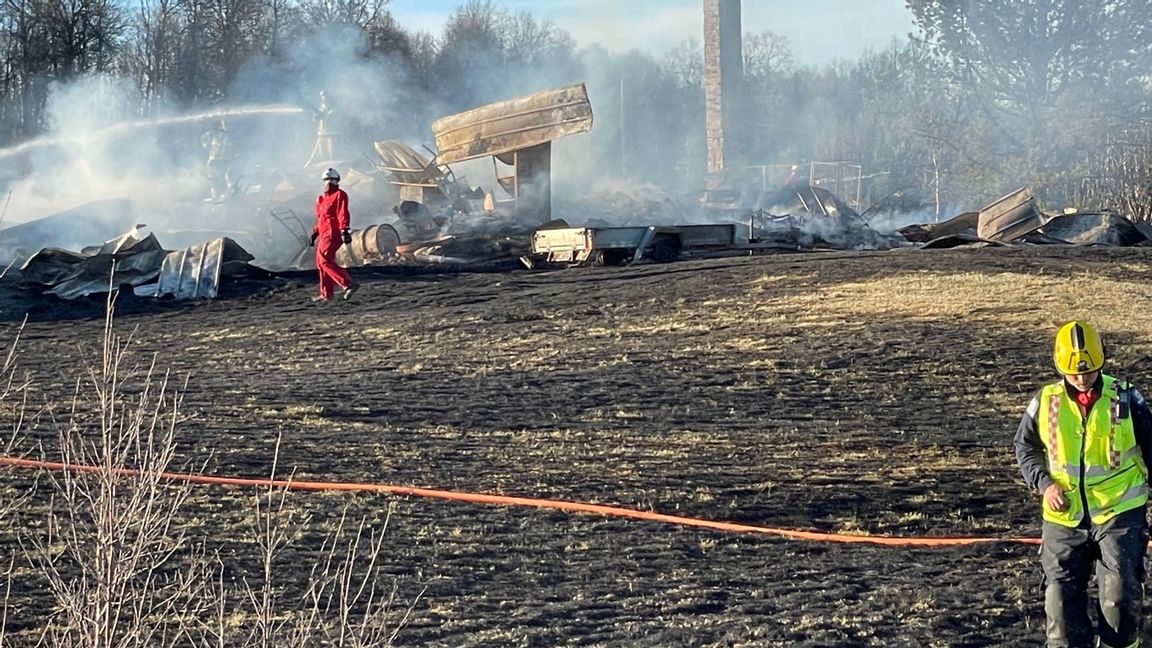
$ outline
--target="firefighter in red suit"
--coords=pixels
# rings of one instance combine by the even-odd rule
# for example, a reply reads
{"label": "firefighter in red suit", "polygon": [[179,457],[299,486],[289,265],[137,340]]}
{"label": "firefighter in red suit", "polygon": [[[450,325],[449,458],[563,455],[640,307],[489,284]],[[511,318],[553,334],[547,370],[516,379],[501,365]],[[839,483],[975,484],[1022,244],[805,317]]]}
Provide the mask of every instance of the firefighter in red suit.
{"label": "firefighter in red suit", "polygon": [[336,169],[328,168],[322,178],[325,183],[325,191],[318,196],[315,207],[316,222],[311,238],[311,244],[316,247],[316,264],[319,276],[319,295],[312,300],[318,302],[328,302],[333,299],[335,286],[342,287],[342,298],[347,301],[357,288],[347,270],[340,266],[336,260],[336,254],[341,244],[351,244],[348,196],[339,186],[340,176]]}

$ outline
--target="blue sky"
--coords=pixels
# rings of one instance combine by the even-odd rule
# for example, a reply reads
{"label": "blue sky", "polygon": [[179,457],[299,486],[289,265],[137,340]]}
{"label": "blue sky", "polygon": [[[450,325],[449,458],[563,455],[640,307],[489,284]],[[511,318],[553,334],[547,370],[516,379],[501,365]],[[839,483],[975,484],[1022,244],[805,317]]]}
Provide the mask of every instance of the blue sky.
{"label": "blue sky", "polygon": [[[789,37],[794,58],[798,63],[821,65],[839,58],[855,58],[868,49],[883,49],[896,37],[901,37],[913,30],[910,15],[901,0],[743,0],[742,16],[745,32],[772,31]],[[702,31],[702,0],[494,0],[494,4],[512,11],[529,10],[538,17],[551,20],[571,33],[581,45],[596,43],[612,49],[623,50],[638,48],[662,53],[691,37],[700,38]],[[439,35],[446,18],[466,0],[392,0],[387,7],[404,27],[411,30],[425,30]]]}

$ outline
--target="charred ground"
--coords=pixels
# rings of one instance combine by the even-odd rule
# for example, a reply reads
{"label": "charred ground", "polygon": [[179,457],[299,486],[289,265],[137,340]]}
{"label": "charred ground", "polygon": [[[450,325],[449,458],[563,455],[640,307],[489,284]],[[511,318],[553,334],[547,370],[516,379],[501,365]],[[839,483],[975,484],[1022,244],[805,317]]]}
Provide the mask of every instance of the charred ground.
{"label": "charred ground", "polygon": [[[1152,299],[1146,296],[1152,263],[1149,249],[1043,248],[819,254],[690,261],[623,268],[472,274],[360,273],[363,288],[352,303],[317,308],[308,279],[251,281],[225,299],[193,306],[136,304],[120,316],[116,327],[134,332],[134,351],[186,381],[180,451],[214,475],[268,476],[280,434],[279,469],[300,479],[381,483],[593,502],[750,524],[855,533],[944,536],[1037,535],[1037,513],[1015,470],[1010,440],[1025,401],[1048,372],[1047,340],[1057,323],[1078,316],[1095,319],[1107,334],[1115,373],[1152,385]],[[596,645],[658,646],[1037,645],[1043,620],[1034,548],[1007,544],[958,549],[911,550],[796,542],[565,514],[384,497],[300,493],[290,501],[321,527],[345,508],[378,520],[394,504],[387,559],[403,597],[421,596],[397,645],[477,646]],[[66,402],[79,371],[97,360],[102,324],[93,305],[33,316],[20,343],[20,366],[33,376],[42,402]],[[197,493],[189,516],[227,557],[251,544],[247,492],[207,488]],[[38,595],[34,573],[18,579],[13,616],[24,633],[47,603]],[[290,578],[319,542],[305,534],[282,569]],[[0,536],[6,551],[17,552],[15,524]],[[5,489],[22,487],[28,477],[7,473]]]}

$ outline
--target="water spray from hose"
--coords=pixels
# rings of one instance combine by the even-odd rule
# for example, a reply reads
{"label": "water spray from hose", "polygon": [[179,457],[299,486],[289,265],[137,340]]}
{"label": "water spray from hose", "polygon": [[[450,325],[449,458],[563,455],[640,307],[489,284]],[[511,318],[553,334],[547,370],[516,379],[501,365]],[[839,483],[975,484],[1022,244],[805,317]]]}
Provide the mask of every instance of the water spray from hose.
{"label": "water spray from hose", "polygon": [[68,143],[94,141],[117,136],[138,130],[163,126],[208,121],[224,118],[232,118],[262,115],[288,115],[305,113],[306,109],[300,107],[277,105],[249,106],[220,109],[187,115],[136,120],[122,122],[100,129],[73,136],[46,136],[34,138],[16,146],[0,149],[0,160],[11,158],[39,148],[62,145]]}

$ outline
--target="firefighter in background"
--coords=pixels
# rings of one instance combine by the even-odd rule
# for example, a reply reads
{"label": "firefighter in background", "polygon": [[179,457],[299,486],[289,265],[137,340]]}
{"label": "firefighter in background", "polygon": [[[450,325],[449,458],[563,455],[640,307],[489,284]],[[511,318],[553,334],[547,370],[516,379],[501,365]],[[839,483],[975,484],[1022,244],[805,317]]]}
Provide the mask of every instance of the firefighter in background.
{"label": "firefighter in background", "polygon": [[210,186],[210,195],[205,202],[219,202],[227,198],[231,189],[231,149],[227,121],[222,117],[216,127],[202,136],[201,143],[208,152],[208,157],[206,168]]}
{"label": "firefighter in background", "polygon": [[[1041,560],[1044,576],[1044,603],[1047,620],[1047,645],[1051,648],[1126,648],[1138,646],[1142,620],[1144,562],[1148,533],[1145,511],[1148,498],[1148,466],[1152,464],[1152,416],[1142,394],[1130,384],[1103,373],[1105,350],[1097,330],[1086,322],[1072,321],[1059,328],[1054,342],[1054,362],[1062,378],[1043,387],[1030,401],[1016,434],[1013,449],[1026,484],[1041,496],[1043,514]],[[1094,566],[1099,599],[1098,628],[1090,625],[1088,587]]]}
{"label": "firefighter in background", "polygon": [[310,166],[314,163],[333,160],[333,112],[326,98],[326,93],[322,91],[319,98],[319,102],[313,113],[313,121],[317,124],[316,140],[311,154],[305,166]]}
{"label": "firefighter in background", "polygon": [[792,164],[781,185],[782,188],[786,188],[796,181],[799,168],[799,166],[795,164]]}
{"label": "firefighter in background", "polygon": [[333,299],[335,286],[340,286],[342,290],[342,298],[347,301],[358,288],[347,271],[336,262],[336,254],[341,244],[351,244],[350,223],[347,194],[339,188],[340,176],[335,169],[330,168],[321,176],[325,184],[323,193],[318,196],[315,207],[316,221],[310,242],[316,249],[315,259],[319,277],[319,295],[312,301],[326,303]]}

